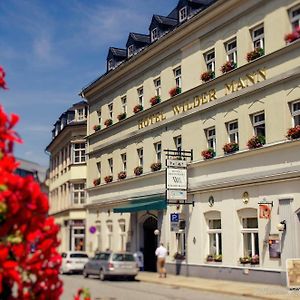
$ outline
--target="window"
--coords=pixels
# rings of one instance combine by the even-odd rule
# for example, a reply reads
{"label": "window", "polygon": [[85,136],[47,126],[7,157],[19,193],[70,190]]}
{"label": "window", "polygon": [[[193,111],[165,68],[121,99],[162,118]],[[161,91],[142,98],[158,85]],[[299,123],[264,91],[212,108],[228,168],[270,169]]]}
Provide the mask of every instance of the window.
{"label": "window", "polygon": [[182,139],[181,135],[174,138],[175,147],[178,153],[178,155],[181,155],[182,147]]}
{"label": "window", "polygon": [[158,142],[154,144],[156,155],[156,160],[157,162],[161,162],[162,155],[161,142]]}
{"label": "window", "polygon": [[127,113],[127,98],[128,97],[124,96],[121,98],[121,102],[122,108],[123,113]]}
{"label": "window", "polygon": [[143,167],[143,148],[138,148],[140,149],[137,149],[138,158],[139,162],[139,166]]}
{"label": "window", "polygon": [[81,163],[85,162],[85,143],[76,143],[74,144],[73,145],[73,151],[74,163]]}
{"label": "window", "polygon": [[205,54],[205,58],[207,69],[207,71],[211,71],[214,72],[215,70],[215,54],[214,50],[211,51]]}
{"label": "window", "polygon": [[256,48],[260,48],[264,49],[264,28],[261,24],[260,26],[253,29],[252,32],[252,38],[254,50]]}
{"label": "window", "polygon": [[119,220],[120,234],[121,251],[125,251],[126,250],[125,247],[125,242],[126,228],[126,224],[124,219],[120,219],[122,220]]}
{"label": "window", "polygon": [[111,250],[112,248],[112,240],[113,226],[113,222],[110,220],[109,219],[106,223],[107,227],[108,234],[107,235],[108,239],[108,243],[107,247],[108,245],[107,249]]}
{"label": "window", "polygon": [[126,153],[122,153],[124,154],[121,154],[122,165],[123,171],[126,171],[127,169],[127,157]]}
{"label": "window", "polygon": [[230,61],[234,62],[236,65],[237,61],[237,44],[236,39],[235,39],[227,43],[226,44],[226,50],[227,56],[227,60]]}
{"label": "window", "polygon": [[97,114],[99,125],[101,125],[102,121],[102,115],[101,110],[100,108],[97,112]]}
{"label": "window", "polygon": [[130,45],[128,48],[128,57],[131,57],[134,53],[134,45]]}
{"label": "window", "polygon": [[241,234],[242,232],[243,250],[243,255],[244,257],[249,256],[259,255],[258,234],[258,222],[257,218],[243,218],[242,221],[242,227]]}
{"label": "window", "polygon": [[234,143],[239,143],[238,126],[238,122],[236,119],[235,121],[229,122],[227,125],[228,134],[229,138],[229,142]]}
{"label": "window", "polygon": [[295,30],[299,25],[300,27],[300,6],[296,6],[298,7],[291,9],[289,13],[290,17],[291,25],[292,25],[292,29]]}
{"label": "window", "polygon": [[254,134],[257,136],[264,136],[265,138],[265,117],[264,112],[259,112],[261,113],[254,114],[253,117],[253,122]]}
{"label": "window", "polygon": [[222,243],[221,224],[221,219],[212,219],[208,221],[208,225],[209,245],[209,254],[212,255],[222,255]]}
{"label": "window", "polygon": [[212,148],[215,152],[216,150],[216,132],[214,127],[207,129],[206,132],[208,147],[208,148]]}
{"label": "window", "polygon": [[139,105],[144,106],[144,98],[143,87],[142,87],[137,90],[138,96]]}
{"label": "window", "polygon": [[174,69],[174,74],[176,86],[177,87],[181,88],[182,84],[181,71],[181,67],[177,67],[179,68]]}
{"label": "window", "polygon": [[161,80],[162,79],[158,78],[154,80],[154,83],[156,96],[160,96],[161,94]]}
{"label": "window", "polygon": [[96,166],[97,164],[97,169],[99,177],[100,179],[101,175],[101,162],[97,162]]}
{"label": "window", "polygon": [[158,39],[158,28],[154,28],[151,32],[151,40],[152,42]]}
{"label": "window", "polygon": [[108,105],[109,116],[112,120],[113,118],[113,103],[111,103],[109,104]]}
{"label": "window", "polygon": [[109,170],[112,175],[113,173],[113,159],[111,158],[108,159]]}
{"label": "window", "polygon": [[113,59],[110,59],[108,62],[108,70],[114,69],[113,68],[114,66]]}
{"label": "window", "polygon": [[180,9],[179,12],[179,21],[182,22],[186,20],[187,18],[187,7],[184,7]]}
{"label": "window", "polygon": [[86,119],[85,118],[85,109],[83,108],[79,108],[81,109],[77,109],[77,119],[78,121]]}
{"label": "window", "polygon": [[83,183],[73,184],[73,204],[84,204],[85,202],[85,184]]}
{"label": "window", "polygon": [[299,101],[292,103],[292,113],[294,126],[300,125],[300,101]]}

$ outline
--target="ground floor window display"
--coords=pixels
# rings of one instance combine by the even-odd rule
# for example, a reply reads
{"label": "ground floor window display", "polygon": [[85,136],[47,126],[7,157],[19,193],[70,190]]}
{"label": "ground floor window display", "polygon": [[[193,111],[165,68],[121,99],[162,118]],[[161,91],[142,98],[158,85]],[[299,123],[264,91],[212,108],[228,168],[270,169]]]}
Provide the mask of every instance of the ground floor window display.
{"label": "ground floor window display", "polygon": [[[75,251],[84,251],[86,250],[85,239],[85,226],[81,225],[71,225],[70,230],[70,250]],[[76,222],[74,221],[72,222],[76,224]],[[78,220],[77,223],[79,223]]]}
{"label": "ground floor window display", "polygon": [[242,231],[243,243],[243,256],[246,257],[251,257],[258,256],[259,254],[259,247],[258,226],[258,219],[256,218],[243,218],[242,221],[242,225],[243,227],[241,233]]}

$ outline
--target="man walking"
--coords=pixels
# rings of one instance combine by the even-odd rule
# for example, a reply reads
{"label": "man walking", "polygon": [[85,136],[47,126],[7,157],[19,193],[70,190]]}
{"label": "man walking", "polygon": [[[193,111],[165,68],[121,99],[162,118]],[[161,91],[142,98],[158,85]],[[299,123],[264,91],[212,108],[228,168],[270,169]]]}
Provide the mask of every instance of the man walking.
{"label": "man walking", "polygon": [[155,254],[157,257],[157,269],[160,278],[164,276],[165,278],[167,274],[166,275],[165,263],[167,254],[167,250],[163,245],[163,243],[160,243],[160,246],[156,249]]}

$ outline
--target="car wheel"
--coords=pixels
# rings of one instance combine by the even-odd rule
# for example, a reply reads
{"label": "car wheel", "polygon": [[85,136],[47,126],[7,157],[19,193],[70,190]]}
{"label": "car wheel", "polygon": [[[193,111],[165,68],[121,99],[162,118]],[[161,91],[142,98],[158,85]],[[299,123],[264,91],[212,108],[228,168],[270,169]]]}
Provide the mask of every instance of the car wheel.
{"label": "car wheel", "polygon": [[99,277],[101,281],[103,281],[107,278],[106,277],[102,269],[101,269],[99,273]]}
{"label": "car wheel", "polygon": [[83,270],[83,274],[84,278],[88,278],[89,274],[87,272],[85,268]]}

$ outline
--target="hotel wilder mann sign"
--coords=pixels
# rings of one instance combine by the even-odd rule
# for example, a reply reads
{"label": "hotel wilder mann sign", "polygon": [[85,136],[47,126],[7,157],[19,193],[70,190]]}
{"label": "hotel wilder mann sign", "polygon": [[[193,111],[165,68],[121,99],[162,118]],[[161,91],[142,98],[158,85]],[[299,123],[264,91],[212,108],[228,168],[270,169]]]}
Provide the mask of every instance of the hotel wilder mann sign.
{"label": "hotel wilder mann sign", "polygon": [[[266,80],[266,69],[264,68],[247,74],[243,77],[225,84],[224,86],[225,96],[245,88],[256,84],[261,81]],[[174,105],[172,109],[174,116],[190,110],[200,107],[205,104],[212,101],[217,99],[217,93],[216,89],[212,89],[207,92],[205,92],[200,95],[195,96],[192,101],[185,101],[179,104]],[[159,113],[152,114],[138,121],[138,129],[141,129],[153,124],[157,123],[166,119],[167,117],[164,112],[157,112]]]}

